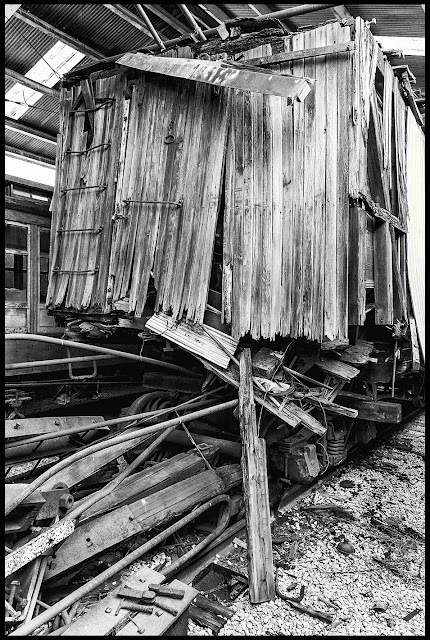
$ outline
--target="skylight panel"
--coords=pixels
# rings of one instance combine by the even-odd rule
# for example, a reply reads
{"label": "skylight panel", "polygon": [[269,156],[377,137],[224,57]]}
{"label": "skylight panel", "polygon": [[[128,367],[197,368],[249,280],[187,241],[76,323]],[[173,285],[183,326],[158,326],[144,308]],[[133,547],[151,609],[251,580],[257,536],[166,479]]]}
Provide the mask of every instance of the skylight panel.
{"label": "skylight panel", "polygon": [[[60,41],[57,42],[24,76],[51,88],[58,82],[59,78],[77,65],[86,55]],[[18,119],[33,105],[44,95],[40,92],[27,88],[17,82],[5,95],[6,100],[5,109],[5,114],[11,118]]]}

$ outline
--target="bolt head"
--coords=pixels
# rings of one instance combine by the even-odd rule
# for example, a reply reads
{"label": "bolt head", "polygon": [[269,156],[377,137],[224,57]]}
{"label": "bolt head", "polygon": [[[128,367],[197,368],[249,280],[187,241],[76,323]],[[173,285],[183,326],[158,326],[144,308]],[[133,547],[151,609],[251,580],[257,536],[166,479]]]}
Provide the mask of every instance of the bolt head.
{"label": "bolt head", "polygon": [[18,429],[20,427],[20,423],[15,423],[13,426],[14,429]]}

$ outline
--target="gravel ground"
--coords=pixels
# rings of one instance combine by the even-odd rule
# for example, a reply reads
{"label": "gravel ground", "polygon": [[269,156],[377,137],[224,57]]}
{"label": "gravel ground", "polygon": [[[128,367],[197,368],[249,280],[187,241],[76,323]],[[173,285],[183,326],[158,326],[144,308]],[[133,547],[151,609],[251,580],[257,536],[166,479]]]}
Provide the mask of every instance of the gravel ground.
{"label": "gravel ground", "polygon": [[[351,462],[320,483],[312,493],[302,499],[280,519],[273,522],[272,532],[274,536],[298,533],[298,548],[288,570],[278,569],[279,588],[289,596],[298,596],[301,585],[306,589],[302,604],[333,615],[333,622],[329,624],[291,608],[288,603],[278,598],[272,602],[254,606],[249,603],[247,590],[234,604],[235,614],[220,631],[219,635],[288,635],[347,636],[360,635],[397,636],[401,635],[424,636],[424,439],[425,417],[421,414],[363,460]],[[246,551],[238,545],[221,561],[246,571]],[[330,510],[306,510],[302,508],[323,503],[337,505],[350,513],[341,518]],[[274,560],[288,561],[292,542],[274,546]],[[189,635],[213,635],[212,631],[189,621]],[[346,556],[337,550],[337,544],[345,540],[352,544],[355,553]],[[419,613],[406,622],[403,617],[417,609]],[[409,444],[414,452],[396,449]],[[334,603],[337,607],[321,601],[321,597]],[[293,582],[298,584],[293,590],[286,592]],[[341,486],[346,479],[351,486]]]}

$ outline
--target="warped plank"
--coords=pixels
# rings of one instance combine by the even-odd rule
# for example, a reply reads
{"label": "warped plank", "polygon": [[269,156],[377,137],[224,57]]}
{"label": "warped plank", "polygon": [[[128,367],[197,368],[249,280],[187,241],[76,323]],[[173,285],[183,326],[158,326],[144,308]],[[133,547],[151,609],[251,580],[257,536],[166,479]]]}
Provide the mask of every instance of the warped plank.
{"label": "warped plank", "polygon": [[[163,312],[159,312],[151,317],[144,326],[155,333],[159,334],[184,349],[190,352],[200,356],[225,369],[229,366],[230,358],[225,352],[216,342],[221,342],[227,352],[233,356],[237,348],[238,340],[234,339],[222,332],[209,326],[203,325],[203,329],[198,325],[192,325],[183,321],[176,321]],[[210,338],[214,335],[214,339]]]}
{"label": "warped plank", "polygon": [[187,79],[209,84],[249,91],[255,91],[272,95],[279,95],[303,101],[311,89],[313,80],[275,74],[256,68],[238,63],[228,63],[221,60],[216,61],[204,60],[166,58],[139,53],[127,53],[119,58],[115,63],[144,71]]}
{"label": "warped plank", "polygon": [[258,431],[253,392],[251,351],[247,347],[242,353],[240,363],[239,406],[239,419],[243,450],[242,458],[243,486],[248,543],[248,559],[249,593],[251,603],[259,603],[274,600],[275,596],[275,587],[270,518],[269,496],[267,474],[266,448],[264,439],[258,437]]}
{"label": "warped plank", "polygon": [[363,325],[366,317],[365,311],[366,301],[366,232],[367,222],[366,211],[359,207],[351,207],[350,211],[349,226],[349,251],[348,274],[348,323],[352,325]]}

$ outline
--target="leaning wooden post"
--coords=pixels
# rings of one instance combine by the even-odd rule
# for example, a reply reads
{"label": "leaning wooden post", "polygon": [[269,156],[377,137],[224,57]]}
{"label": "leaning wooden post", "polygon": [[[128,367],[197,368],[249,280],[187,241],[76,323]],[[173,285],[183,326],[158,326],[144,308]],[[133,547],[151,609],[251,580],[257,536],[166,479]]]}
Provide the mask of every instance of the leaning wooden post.
{"label": "leaning wooden post", "polygon": [[275,589],[270,521],[269,495],[268,488],[265,441],[258,437],[253,388],[251,354],[250,349],[244,349],[240,359],[239,416],[242,441],[242,464],[245,510],[248,538],[248,563],[249,595],[251,603],[260,603],[275,599]]}

